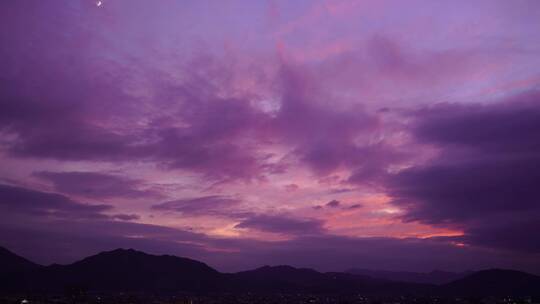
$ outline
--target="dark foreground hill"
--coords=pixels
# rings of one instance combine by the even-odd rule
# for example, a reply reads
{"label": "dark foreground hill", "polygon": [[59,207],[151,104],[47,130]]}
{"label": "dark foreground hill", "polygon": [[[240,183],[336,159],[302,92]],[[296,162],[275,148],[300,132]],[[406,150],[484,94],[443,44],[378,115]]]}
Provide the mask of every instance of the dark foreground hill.
{"label": "dark foreground hill", "polygon": [[46,268],[42,275],[44,279],[40,284],[50,289],[57,289],[71,284],[84,287],[91,290],[102,290],[106,291],[123,290],[127,291],[148,290],[175,291],[179,288],[192,291],[204,291],[215,287],[220,275],[217,271],[203,263],[189,259],[166,255],[161,256],[151,255],[130,249],[118,249],[113,251],[103,252],[69,265],[53,265]]}
{"label": "dark foreground hill", "polygon": [[490,270],[485,270],[474,273],[462,279],[441,286],[441,292],[447,295],[479,296],[486,295],[500,296],[513,295],[540,295],[540,277],[535,275],[513,270],[492,269]]}
{"label": "dark foreground hill", "polygon": [[323,273],[310,269],[300,269],[289,266],[262,267],[254,270],[227,274],[218,272],[205,264],[194,260],[167,255],[157,256],[133,250],[119,249],[94,255],[69,265],[38,266],[6,250],[0,251],[0,265],[5,265],[9,272],[3,271],[0,277],[0,292],[30,291],[37,292],[60,292],[70,288],[78,288],[89,291],[162,292],[228,293],[243,292],[266,293],[326,293],[378,295],[458,295],[467,294],[496,295],[493,291],[497,290],[497,295],[506,292],[510,295],[531,295],[540,294],[540,277],[515,271],[494,270],[479,272],[445,285],[438,286],[434,285],[392,281],[347,273]]}
{"label": "dark foreground hill", "polygon": [[40,266],[29,261],[24,258],[17,255],[11,252],[4,248],[0,247],[0,268],[3,274],[18,273],[31,270],[35,270],[40,267]]}
{"label": "dark foreground hill", "polygon": [[44,267],[33,263],[1,247],[0,248],[0,290],[13,291],[23,288],[29,288],[32,284],[32,275],[39,272]]}
{"label": "dark foreground hill", "polygon": [[465,277],[473,273],[472,271],[464,272],[431,271],[426,273],[402,271],[385,271],[354,268],[346,271],[348,273],[367,276],[387,280],[404,282],[428,284],[434,284],[439,285],[449,283]]}
{"label": "dark foreground hill", "polygon": [[283,265],[281,266],[266,266],[253,270],[241,272],[229,275],[228,282],[233,285],[231,289],[240,291],[261,292],[285,292],[324,293],[328,294],[337,293],[351,293],[395,295],[425,294],[432,293],[433,285],[407,283],[376,279],[369,277],[350,274],[333,272],[323,273],[310,269],[300,268],[296,268],[289,266]]}

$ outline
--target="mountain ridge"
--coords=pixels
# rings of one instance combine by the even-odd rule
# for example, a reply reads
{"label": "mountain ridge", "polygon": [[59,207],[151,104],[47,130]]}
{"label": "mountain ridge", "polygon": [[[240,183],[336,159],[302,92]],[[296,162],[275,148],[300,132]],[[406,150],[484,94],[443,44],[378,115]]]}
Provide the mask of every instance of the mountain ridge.
{"label": "mountain ridge", "polygon": [[450,295],[479,296],[486,294],[497,296],[514,295],[540,295],[540,276],[514,270],[500,269],[490,269],[478,271],[459,280],[451,282],[442,286],[445,295]]}
{"label": "mountain ridge", "polygon": [[43,266],[31,262],[7,250],[0,247],[0,265],[9,261],[23,261],[8,275],[0,276],[0,291],[8,292],[20,290],[48,292],[57,292],[63,290],[68,286],[77,286],[83,289],[93,291],[110,291],[189,292],[205,293],[226,292],[250,292],[265,293],[286,292],[327,293],[350,293],[398,295],[492,295],[493,288],[497,288],[497,294],[514,295],[540,295],[540,276],[512,270],[493,269],[476,272],[458,280],[442,285],[402,282],[343,272],[321,272],[307,268],[297,268],[288,265],[264,266],[251,270],[234,273],[222,273],[202,262],[187,258],[170,255],[154,255],[131,249],[118,249],[99,253],[82,259],[71,264]]}
{"label": "mountain ridge", "polygon": [[377,270],[358,268],[352,268],[344,272],[353,274],[370,276],[370,277],[390,280],[395,281],[417,283],[441,285],[463,278],[468,275],[472,274],[475,271],[454,272],[435,270],[428,272],[398,271]]}

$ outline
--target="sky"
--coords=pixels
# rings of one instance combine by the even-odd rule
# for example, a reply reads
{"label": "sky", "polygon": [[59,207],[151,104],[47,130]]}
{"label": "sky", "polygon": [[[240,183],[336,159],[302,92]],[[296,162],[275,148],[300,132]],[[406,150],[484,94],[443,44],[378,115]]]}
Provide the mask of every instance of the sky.
{"label": "sky", "polygon": [[22,0],[2,2],[0,34],[0,245],[41,264],[70,263],[88,255],[121,247],[157,254],[171,254],[198,259],[221,271],[239,271],[266,265],[286,264],[326,271],[341,271],[352,267],[389,270],[428,271],[436,269],[452,271],[476,270],[493,267],[518,269],[540,274],[540,21],[540,1],[396,1],[346,0],[190,1],[92,0],[52,1]]}

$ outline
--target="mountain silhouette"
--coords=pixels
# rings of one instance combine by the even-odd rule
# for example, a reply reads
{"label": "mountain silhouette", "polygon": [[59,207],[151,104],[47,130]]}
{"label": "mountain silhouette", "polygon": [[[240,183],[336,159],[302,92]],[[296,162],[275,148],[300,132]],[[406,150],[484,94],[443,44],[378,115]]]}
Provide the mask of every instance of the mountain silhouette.
{"label": "mountain silhouette", "polygon": [[230,290],[264,292],[295,292],[318,293],[352,293],[375,294],[417,294],[429,291],[433,287],[428,285],[399,282],[395,282],[368,277],[345,273],[332,272],[322,273],[312,269],[302,268],[297,268],[285,265],[278,266],[266,266],[253,270],[240,272],[229,275],[229,281],[236,285]]}
{"label": "mountain silhouette", "polygon": [[17,273],[25,271],[34,270],[40,267],[40,266],[21,257],[2,247],[0,247],[0,268],[4,274],[9,273]]}
{"label": "mountain silhouette", "polygon": [[538,276],[514,270],[491,269],[477,272],[455,281],[441,286],[443,294],[452,295],[478,296],[487,295],[499,296],[522,295],[540,295],[540,276]]}
{"label": "mountain silhouette", "polygon": [[245,291],[272,292],[291,292],[295,291],[312,292],[321,288],[325,290],[333,289],[332,284],[328,276],[311,269],[299,268],[295,268],[290,266],[282,265],[280,266],[266,266],[256,269],[247,271],[239,272],[230,276],[230,281],[234,284],[233,289]]}
{"label": "mountain silhouette", "polygon": [[91,290],[115,290],[132,291],[141,290],[164,291],[193,291],[206,290],[215,285],[220,275],[217,271],[205,264],[191,259],[167,255],[158,256],[149,254],[131,249],[119,249],[100,253],[69,265],[53,265],[47,268],[44,275],[48,282],[49,288],[60,288],[67,285],[83,286]]}
{"label": "mountain silhouette", "polygon": [[269,293],[281,292],[302,293],[335,293],[391,295],[538,295],[540,291],[540,277],[522,272],[505,270],[493,270],[481,271],[444,285],[423,284],[407,282],[401,282],[350,273],[331,272],[323,273],[310,269],[287,266],[266,266],[252,270],[235,273],[221,273],[201,262],[190,259],[167,255],[153,255],[131,249],[119,249],[97,254],[68,265],[60,265],[42,266],[35,264],[0,247],[0,266],[5,266],[9,271],[2,271],[0,277],[0,292],[30,291],[43,293],[64,291],[70,288],[80,290],[110,292],[114,291],[133,292],[166,292],[225,293],[244,292]]}
{"label": "mountain silhouette", "polygon": [[24,258],[19,256],[4,248],[0,247],[0,280],[1,288],[7,291],[17,290],[18,289],[30,287],[30,279],[31,275],[41,270],[42,266],[36,264],[29,261]]}
{"label": "mountain silhouette", "polygon": [[453,272],[439,271],[437,270],[425,273],[418,272],[396,271],[371,270],[365,269],[354,268],[346,271],[348,273],[367,276],[382,279],[394,281],[429,284],[434,284],[439,285],[448,283],[465,277],[473,273],[472,271],[464,272]]}

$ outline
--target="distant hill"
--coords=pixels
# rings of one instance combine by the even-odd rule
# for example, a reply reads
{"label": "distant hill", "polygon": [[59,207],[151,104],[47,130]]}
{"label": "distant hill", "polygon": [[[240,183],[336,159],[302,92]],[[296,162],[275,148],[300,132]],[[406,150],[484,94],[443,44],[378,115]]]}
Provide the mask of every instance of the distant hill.
{"label": "distant hill", "polygon": [[71,289],[93,291],[160,292],[195,292],[199,293],[224,292],[245,292],[268,293],[282,292],[299,293],[319,293],[401,295],[466,295],[471,294],[492,295],[533,295],[535,290],[540,292],[540,277],[516,271],[500,270],[482,271],[440,286],[407,282],[400,282],[355,274],[334,272],[324,273],[309,269],[286,266],[265,266],[257,269],[235,273],[221,273],[203,263],[191,259],[165,255],[157,256],[130,249],[120,249],[100,253],[68,265],[39,266],[0,247],[0,266],[3,266],[0,275],[0,292],[30,291],[45,292],[59,292]]}
{"label": "distant hill", "polygon": [[515,295],[540,295],[540,276],[533,275],[523,272],[511,270],[493,269],[476,272],[463,278],[442,286],[442,293],[449,295],[467,295],[471,296],[480,295],[492,295],[496,296]]}
{"label": "distant hill", "polygon": [[269,288],[275,290],[300,289],[307,288],[311,286],[318,286],[327,283],[328,277],[324,274],[311,269],[299,268],[295,268],[290,266],[283,265],[279,266],[266,266],[253,270],[240,272],[233,275],[235,280],[239,281],[241,285],[246,283],[249,285],[243,285],[251,288],[260,289]]}
{"label": "distant hill", "polygon": [[394,282],[346,273],[329,272],[325,273],[318,272],[312,269],[300,268],[296,268],[285,265],[279,266],[266,266],[253,270],[241,272],[229,275],[228,282],[232,282],[233,286],[232,290],[264,292],[297,292],[320,293],[352,293],[375,294],[418,294],[429,292],[434,286],[412,283]]}
{"label": "distant hill", "polygon": [[439,285],[451,282],[462,278],[473,273],[472,271],[468,272],[460,272],[460,273],[441,271],[434,271],[426,273],[417,272],[393,271],[371,270],[354,268],[346,271],[348,273],[367,276],[382,279],[394,281],[428,284],[434,284]]}
{"label": "distant hill", "polygon": [[327,277],[323,274],[310,269],[300,269],[284,265],[282,266],[266,266],[252,270],[240,272],[228,275],[228,279],[227,288],[234,290],[264,292],[286,292],[297,291],[310,292],[318,286],[324,285],[327,281]]}

